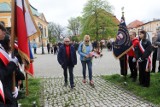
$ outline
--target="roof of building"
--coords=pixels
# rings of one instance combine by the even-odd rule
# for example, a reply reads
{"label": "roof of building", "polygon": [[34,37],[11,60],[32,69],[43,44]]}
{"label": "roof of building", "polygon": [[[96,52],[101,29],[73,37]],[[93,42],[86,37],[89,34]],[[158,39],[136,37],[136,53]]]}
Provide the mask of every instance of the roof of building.
{"label": "roof of building", "polygon": [[[9,4],[5,2],[1,3],[0,4],[0,12],[11,12],[11,8],[10,4]],[[30,5],[32,13],[34,14],[32,15],[40,16],[40,13],[38,13],[38,10],[31,5]]]}
{"label": "roof of building", "polygon": [[0,12],[10,12],[11,11],[11,7],[8,3],[4,2],[2,3],[0,3]]}
{"label": "roof of building", "polygon": [[138,20],[136,20],[134,21],[129,24],[128,24],[127,28],[129,29],[136,28],[144,24],[144,23]]}
{"label": "roof of building", "polygon": [[30,4],[31,10],[33,15],[39,16],[41,14],[37,12],[39,11],[31,5]]}
{"label": "roof of building", "polygon": [[159,22],[160,20],[160,19],[154,19],[154,20],[146,22],[147,23],[145,23],[141,25],[145,25],[149,23],[155,22]]}

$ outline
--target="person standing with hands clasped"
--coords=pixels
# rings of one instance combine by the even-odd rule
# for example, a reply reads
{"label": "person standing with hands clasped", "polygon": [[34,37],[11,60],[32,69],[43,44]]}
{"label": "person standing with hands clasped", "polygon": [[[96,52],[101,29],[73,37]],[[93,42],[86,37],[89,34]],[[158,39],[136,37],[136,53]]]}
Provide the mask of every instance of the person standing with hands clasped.
{"label": "person standing with hands clasped", "polygon": [[138,60],[139,70],[139,81],[141,86],[145,87],[149,87],[150,85],[150,76],[151,64],[151,60],[150,55],[152,51],[153,48],[150,41],[147,39],[147,35],[146,31],[143,30],[141,31],[140,32],[139,38],[140,36],[140,42],[135,48],[136,59]]}
{"label": "person standing with hands clasped", "polygon": [[91,57],[90,52],[92,52],[93,48],[92,49],[92,45],[90,41],[90,36],[89,35],[85,35],[84,37],[84,41],[81,43],[80,44],[78,50],[79,56],[80,54],[80,58],[82,65],[82,67],[83,71],[82,69],[83,74],[83,78],[82,82],[85,83],[86,83],[86,64],[88,66],[89,76],[90,85],[93,86],[94,86],[94,83],[92,77],[92,55]]}
{"label": "person standing with hands clasped", "polygon": [[77,59],[76,52],[74,48],[75,47],[70,44],[70,40],[69,38],[65,38],[64,40],[64,44],[60,46],[60,47],[57,57],[59,63],[62,67],[64,71],[64,82],[65,82],[64,84],[65,88],[68,84],[67,76],[68,78],[67,73],[67,68],[69,69],[70,81],[70,86],[72,90],[75,86],[74,81],[73,69],[75,64],[76,66],[77,62]]}

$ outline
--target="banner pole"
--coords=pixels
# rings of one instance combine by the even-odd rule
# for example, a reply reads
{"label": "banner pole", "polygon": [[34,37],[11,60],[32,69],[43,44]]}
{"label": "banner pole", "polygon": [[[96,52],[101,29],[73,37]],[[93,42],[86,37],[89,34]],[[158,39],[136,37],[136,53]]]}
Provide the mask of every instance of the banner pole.
{"label": "banner pole", "polygon": [[[12,59],[14,56],[13,52],[14,54],[14,48],[15,34],[15,26],[14,28],[15,22],[15,0],[12,0],[11,5],[12,3],[11,17],[11,45]],[[15,80],[15,72],[14,70],[12,77],[12,90],[14,93],[15,89],[15,85],[16,87]]]}
{"label": "banner pole", "polygon": [[26,96],[30,95],[29,94],[28,89],[28,74],[26,72],[26,81],[25,79],[26,85]]}

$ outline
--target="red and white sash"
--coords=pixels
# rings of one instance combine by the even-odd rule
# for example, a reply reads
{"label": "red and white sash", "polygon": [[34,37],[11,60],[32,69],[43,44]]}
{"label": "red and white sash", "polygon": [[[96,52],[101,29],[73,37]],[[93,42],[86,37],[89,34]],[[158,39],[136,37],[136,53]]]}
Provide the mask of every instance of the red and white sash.
{"label": "red and white sash", "polygon": [[[148,56],[147,61],[146,67],[146,71],[147,71],[151,70],[152,66],[152,63],[151,56]],[[143,54],[145,51],[141,43],[142,43],[142,39],[139,44],[140,50]]]}
{"label": "red and white sash", "polygon": [[5,98],[3,89],[3,85],[0,79],[0,96],[2,97],[4,104],[5,102]]}
{"label": "red and white sash", "polygon": [[4,64],[6,67],[10,61],[10,59],[8,53],[6,53],[0,46],[0,58]]}

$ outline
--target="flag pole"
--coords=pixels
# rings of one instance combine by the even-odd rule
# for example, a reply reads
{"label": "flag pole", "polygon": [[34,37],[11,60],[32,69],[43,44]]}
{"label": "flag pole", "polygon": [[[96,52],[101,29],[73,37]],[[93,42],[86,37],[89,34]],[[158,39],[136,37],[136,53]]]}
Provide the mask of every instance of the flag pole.
{"label": "flag pole", "polygon": [[[15,22],[15,0],[12,0],[11,5],[12,3],[11,17],[11,47],[12,57],[14,57],[14,53],[13,55],[14,51],[14,47],[15,35],[15,26],[14,28]],[[15,89],[15,72],[14,70],[12,77],[12,83],[13,81],[12,86],[12,90],[14,93]]]}
{"label": "flag pole", "polygon": [[26,81],[25,79],[26,85],[26,96],[30,95],[29,94],[28,89],[28,74],[26,72]]}

